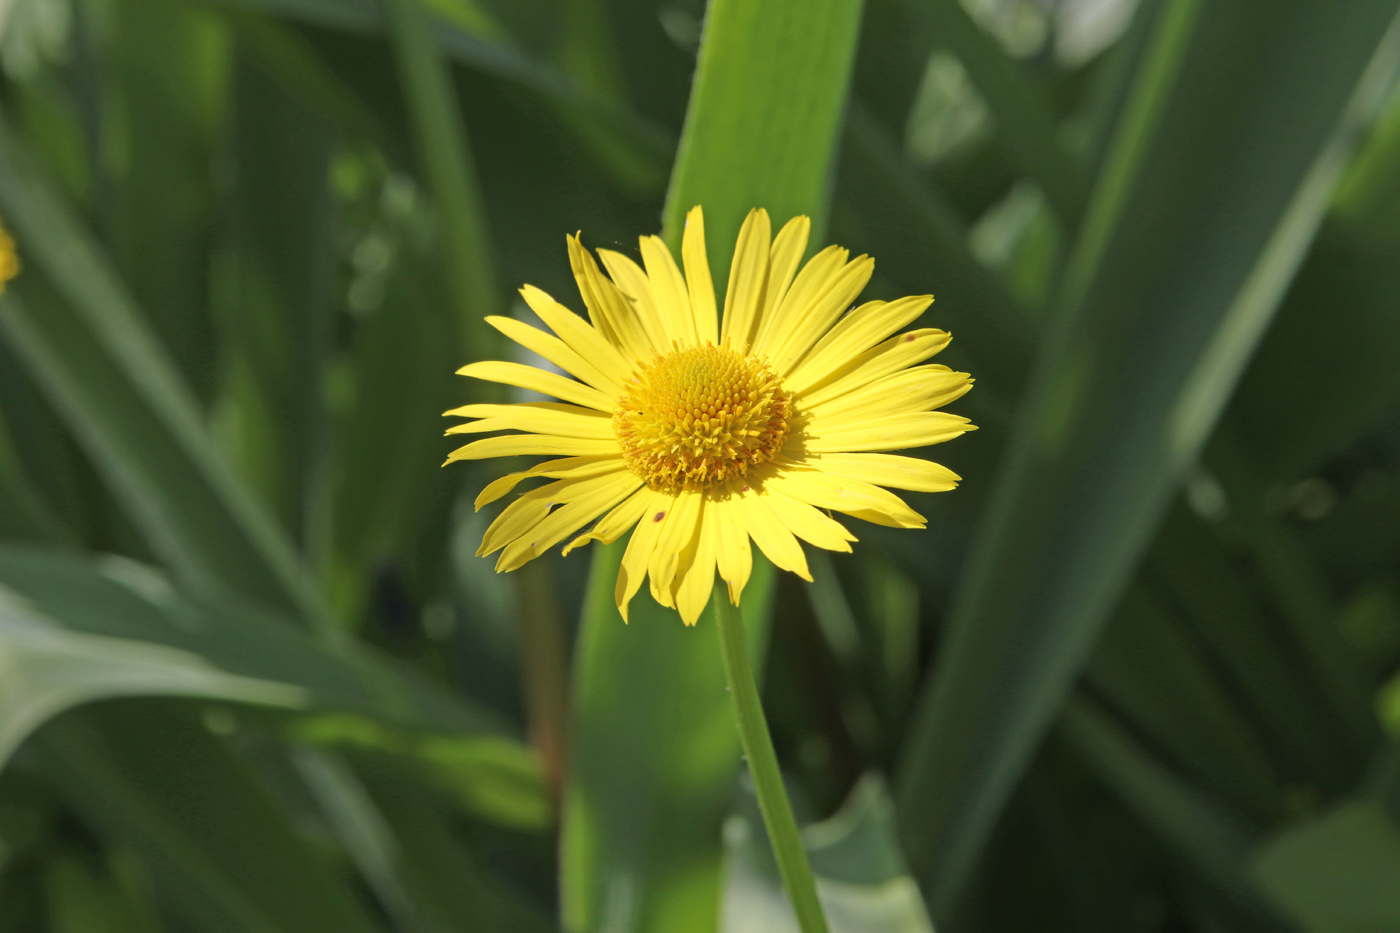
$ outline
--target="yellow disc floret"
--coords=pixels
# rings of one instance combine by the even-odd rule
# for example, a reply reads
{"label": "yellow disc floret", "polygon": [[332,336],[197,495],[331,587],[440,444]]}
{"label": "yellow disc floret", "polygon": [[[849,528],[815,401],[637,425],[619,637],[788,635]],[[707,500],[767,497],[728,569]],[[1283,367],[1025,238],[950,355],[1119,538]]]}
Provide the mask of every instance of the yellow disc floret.
{"label": "yellow disc floret", "polygon": [[741,354],[726,346],[709,345],[679,348],[655,359],[627,380],[612,423],[626,464],[654,490],[703,489],[747,474],[751,466],[776,458],[786,438],[791,407],[789,397],[763,360]]}

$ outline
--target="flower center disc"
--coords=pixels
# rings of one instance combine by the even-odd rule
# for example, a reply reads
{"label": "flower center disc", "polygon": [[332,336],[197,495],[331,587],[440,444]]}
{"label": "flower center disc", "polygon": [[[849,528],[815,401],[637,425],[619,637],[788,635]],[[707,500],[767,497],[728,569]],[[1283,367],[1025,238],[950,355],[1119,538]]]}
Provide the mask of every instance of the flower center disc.
{"label": "flower center disc", "polygon": [[635,373],[626,383],[612,422],[626,464],[652,488],[661,491],[700,489],[746,475],[751,466],[776,458],[787,436],[791,401],[764,361],[742,355],[726,346],[707,345],[673,350]]}

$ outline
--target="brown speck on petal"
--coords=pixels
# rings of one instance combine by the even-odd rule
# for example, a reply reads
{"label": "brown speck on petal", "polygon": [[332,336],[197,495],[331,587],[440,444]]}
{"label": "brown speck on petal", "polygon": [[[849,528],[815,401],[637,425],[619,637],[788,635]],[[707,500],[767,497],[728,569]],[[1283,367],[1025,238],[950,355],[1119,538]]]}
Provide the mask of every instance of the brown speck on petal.
{"label": "brown speck on petal", "polygon": [[665,516],[665,511],[658,511],[653,517],[653,522],[659,522],[663,520]]}

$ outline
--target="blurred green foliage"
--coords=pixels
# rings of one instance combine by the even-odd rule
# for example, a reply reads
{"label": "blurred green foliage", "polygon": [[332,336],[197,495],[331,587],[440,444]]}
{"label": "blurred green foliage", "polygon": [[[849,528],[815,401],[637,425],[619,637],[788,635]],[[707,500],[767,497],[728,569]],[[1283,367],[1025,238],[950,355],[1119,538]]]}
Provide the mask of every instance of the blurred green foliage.
{"label": "blurred green foliage", "polygon": [[576,306],[562,237],[626,251],[643,232],[676,238],[685,209],[703,202],[718,288],[743,212],[810,213],[831,241],[877,257],[872,297],[934,293],[928,321],[955,333],[949,362],[979,378],[962,407],[984,430],[936,456],[966,478],[956,493],[914,497],[930,528],[917,534],[862,525],[854,555],[814,555],[812,585],[758,567],[745,611],[771,723],[834,929],[850,931],[1390,931],[1400,923],[1400,1],[1383,0],[548,0],[14,0],[0,5],[0,213],[25,263],[0,304],[0,931],[772,931],[792,928],[742,770],[713,636],[640,597],[625,628],[610,601],[616,546],[498,576],[472,554],[486,522],[469,504],[494,468],[441,462],[440,414],[478,391],[451,373],[468,360],[501,356],[481,317],[519,311],[512,288],[528,281]]}

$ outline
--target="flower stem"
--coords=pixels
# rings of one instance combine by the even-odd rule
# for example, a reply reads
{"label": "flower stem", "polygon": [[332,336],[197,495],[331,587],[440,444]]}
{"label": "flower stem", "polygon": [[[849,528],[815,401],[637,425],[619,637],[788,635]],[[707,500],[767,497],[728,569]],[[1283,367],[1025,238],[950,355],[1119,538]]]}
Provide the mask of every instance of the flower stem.
{"label": "flower stem", "polygon": [[724,585],[713,589],[711,607],[718,631],[725,668],[744,751],[755,786],[759,804],[782,879],[803,933],[828,933],[828,927],[817,895],[815,881],[784,786],[749,659],[744,628],[739,609],[730,604]]}

